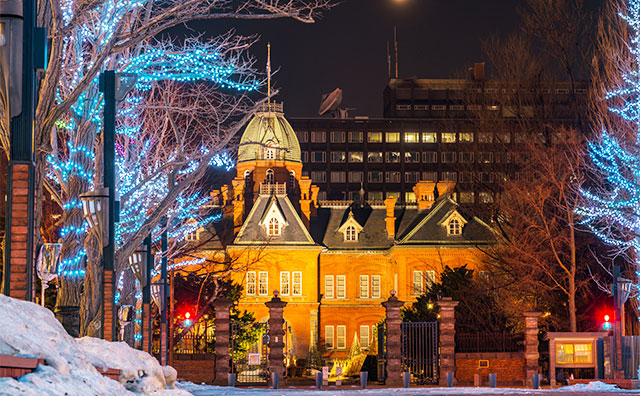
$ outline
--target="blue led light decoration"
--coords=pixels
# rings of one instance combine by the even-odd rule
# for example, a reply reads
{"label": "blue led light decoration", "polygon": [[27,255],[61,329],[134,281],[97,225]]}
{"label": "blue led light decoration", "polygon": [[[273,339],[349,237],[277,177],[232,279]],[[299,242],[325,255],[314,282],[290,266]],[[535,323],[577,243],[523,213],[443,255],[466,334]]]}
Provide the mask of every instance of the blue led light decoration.
{"label": "blue led light decoration", "polygon": [[580,191],[584,202],[576,211],[581,218],[580,224],[585,226],[606,243],[613,246],[622,254],[628,253],[628,257],[635,257],[637,269],[640,269],[640,147],[640,72],[640,0],[628,0],[626,13],[620,13],[620,17],[627,22],[629,28],[628,47],[629,69],[620,70],[618,87],[608,92],[604,97],[610,105],[609,110],[624,121],[623,126],[629,130],[609,131],[603,130],[597,140],[592,141],[587,145],[592,164],[592,171],[599,177],[600,185],[585,187]]}

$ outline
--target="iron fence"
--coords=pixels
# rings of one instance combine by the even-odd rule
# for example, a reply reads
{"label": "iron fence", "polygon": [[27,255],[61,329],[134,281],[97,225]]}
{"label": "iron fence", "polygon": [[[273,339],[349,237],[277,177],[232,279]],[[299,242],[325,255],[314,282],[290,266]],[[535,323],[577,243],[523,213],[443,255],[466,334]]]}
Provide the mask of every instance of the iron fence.
{"label": "iron fence", "polygon": [[192,334],[187,334],[174,344],[174,352],[180,354],[211,354],[215,353],[215,339],[213,334],[204,334],[200,335]]}
{"label": "iron fence", "polygon": [[401,325],[402,338],[401,351],[403,370],[411,372],[411,382],[417,384],[433,384],[438,382],[439,374],[438,370],[439,366],[438,345],[438,322],[403,322]]}
{"label": "iron fence", "polygon": [[505,332],[480,332],[476,333],[456,333],[455,339],[456,353],[473,353],[496,352],[519,352],[524,351],[524,338],[523,334],[516,334]]}

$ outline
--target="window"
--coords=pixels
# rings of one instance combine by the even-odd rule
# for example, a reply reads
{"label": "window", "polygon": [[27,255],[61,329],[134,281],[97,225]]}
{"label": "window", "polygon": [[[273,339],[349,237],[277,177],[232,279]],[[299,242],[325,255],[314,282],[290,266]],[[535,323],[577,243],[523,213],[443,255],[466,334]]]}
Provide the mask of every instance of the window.
{"label": "window", "polygon": [[330,141],[333,143],[344,143],[345,141],[345,132],[331,132],[330,137]]}
{"label": "window", "polygon": [[345,241],[357,241],[357,232],[355,227],[353,226],[348,226],[345,231],[344,237]]}
{"label": "window", "polygon": [[511,161],[511,153],[494,153],[495,161],[497,163],[510,163]]}
{"label": "window", "polygon": [[346,296],[346,276],[344,275],[337,275],[336,278],[336,298],[345,298]]}
{"label": "window", "polygon": [[422,181],[435,182],[437,182],[437,172],[433,171],[424,171],[426,172],[422,172]]}
{"label": "window", "polygon": [[478,197],[480,203],[493,203],[493,195],[489,192],[479,192]]}
{"label": "window", "polygon": [[422,152],[422,158],[423,156],[422,162],[425,163],[437,163],[438,159],[438,153],[433,151]]}
{"label": "window", "polygon": [[479,179],[481,183],[493,183],[494,179],[493,177],[493,173],[489,172],[480,172],[479,175]]}
{"label": "window", "polygon": [[385,181],[388,183],[400,183],[401,181],[401,172],[385,172]]}
{"label": "window", "polygon": [[460,192],[459,195],[459,199],[460,203],[465,204],[470,204],[474,203],[474,192],[470,192],[466,191],[468,192]]}
{"label": "window", "polygon": [[247,272],[246,285],[246,294],[249,295],[255,295],[256,293],[256,273],[253,271],[249,271],[251,272]]}
{"label": "window", "polygon": [[419,137],[419,133],[415,132],[405,132],[404,137],[405,144],[406,143],[419,143],[420,139]]}
{"label": "window", "polygon": [[420,153],[418,152],[405,152],[405,163],[419,163],[420,159]]}
{"label": "window", "polygon": [[359,297],[362,298],[369,298],[369,277],[366,275],[361,275],[359,281]]}
{"label": "window", "polygon": [[368,132],[368,142],[371,143],[381,143],[382,141],[382,132]]}
{"label": "window", "polygon": [[251,180],[251,171],[247,170],[244,173],[244,178],[245,184],[248,184]]}
{"label": "window", "polygon": [[346,182],[346,172],[342,172],[338,171],[340,172],[331,172],[331,182],[334,183],[342,183]]}
{"label": "window", "polygon": [[493,161],[493,153],[491,152],[481,152],[479,153],[478,154],[478,162],[487,164],[488,163],[492,163]]}
{"label": "window", "polygon": [[330,299],[334,298],[334,276],[332,275],[325,275],[324,293],[324,297]]}
{"label": "window", "polygon": [[302,152],[301,155],[301,159],[303,163],[307,163],[309,159],[309,153],[307,152]]}
{"label": "window", "polygon": [[311,177],[312,181],[317,183],[322,182],[326,182],[326,172],[320,171],[312,171],[311,173]]}
{"label": "window", "polygon": [[362,163],[364,158],[363,153],[364,152],[349,152],[349,162],[352,163]]}
{"label": "window", "polygon": [[325,345],[326,349],[332,349],[335,347],[334,332],[334,326],[325,326]]}
{"label": "window", "polygon": [[472,173],[470,172],[459,172],[459,182],[462,183],[471,183],[472,181]]}
{"label": "window", "polygon": [[383,158],[383,153],[381,152],[368,152],[367,155],[367,162],[372,163],[381,163]]}
{"label": "window", "polygon": [[302,272],[296,271],[292,273],[293,279],[292,290],[292,294],[295,296],[301,296],[302,294]]}
{"label": "window", "polygon": [[271,236],[276,236],[280,235],[280,226],[279,222],[277,218],[274,217],[270,219],[268,226],[268,235]]}
{"label": "window", "polygon": [[332,151],[331,154],[331,162],[334,163],[342,163],[346,161],[346,156],[345,152],[341,151]]}
{"label": "window", "polygon": [[506,133],[496,133],[496,139],[497,141],[502,143],[507,144],[511,142],[511,137],[509,132],[504,132]]}
{"label": "window", "polygon": [[324,152],[320,152],[316,151],[311,153],[311,162],[316,163],[322,163],[326,161],[326,153]]}
{"label": "window", "polygon": [[337,341],[336,345],[338,349],[346,349],[346,326],[342,325],[338,325],[340,326],[336,326],[337,334]]}
{"label": "window", "polygon": [[392,197],[396,199],[397,200],[401,199],[400,198],[401,193],[399,192],[386,192],[386,194],[385,194],[387,198],[390,197]]}
{"label": "window", "polygon": [[456,162],[456,153],[454,152],[443,152],[442,151],[441,156],[442,163],[452,163]]}
{"label": "window", "polygon": [[449,106],[450,110],[457,111],[464,111],[464,105],[451,105]]}
{"label": "window", "polygon": [[365,325],[361,325],[360,328],[360,335],[359,339],[361,347],[364,348],[369,348],[370,337],[369,333],[370,329],[369,326]]}
{"label": "window", "polygon": [[266,296],[268,293],[268,273],[266,272],[261,271],[260,273],[259,271],[258,286],[258,294],[262,296]]}
{"label": "window", "polygon": [[383,172],[377,171],[373,171],[375,172],[369,172],[368,175],[368,182],[373,183],[382,183],[383,181]]}
{"label": "window", "polygon": [[386,142],[389,143],[396,143],[400,142],[400,133],[398,132],[387,132],[386,135]]}
{"label": "window", "polygon": [[449,221],[448,228],[448,235],[452,235],[456,236],[461,235],[462,231],[462,228],[459,220],[457,219],[452,219]]}
{"label": "window", "polygon": [[381,294],[381,276],[379,275],[372,275],[371,278],[371,297],[374,298],[380,298]]}
{"label": "window", "polygon": [[308,142],[308,132],[306,131],[298,131],[296,133],[298,140],[300,143],[304,143]]}
{"label": "window", "polygon": [[456,141],[456,133],[449,132],[446,132],[442,133],[442,142],[445,143],[455,143]]}
{"label": "window", "polygon": [[314,143],[324,143],[326,140],[324,131],[320,132],[311,132],[311,142]]}
{"label": "window", "polygon": [[493,141],[493,134],[491,133],[479,133],[478,136],[478,143],[492,143]]}
{"label": "window", "polygon": [[442,105],[441,104],[437,105],[433,105],[431,106],[432,110],[441,111],[446,110],[446,105]]}
{"label": "window", "polygon": [[273,184],[274,182],[274,172],[272,169],[268,169],[266,172],[266,180],[265,180],[267,184]]}
{"label": "window", "polygon": [[474,162],[473,157],[474,159],[474,153],[472,152],[461,152],[459,155],[459,162],[462,163],[472,163]]}
{"label": "window", "polygon": [[413,293],[411,294],[417,295],[421,295],[423,292],[423,276],[421,271],[413,271]]}
{"label": "window", "polygon": [[525,134],[521,132],[517,132],[514,137],[515,143],[521,144],[526,143],[527,139]]}
{"label": "window", "polygon": [[415,192],[405,192],[405,202],[409,203],[412,202],[416,202],[416,197]]}
{"label": "window", "polygon": [[280,290],[279,290],[281,295],[285,296],[289,295],[290,291],[290,273],[288,272],[280,272]]}
{"label": "window", "polygon": [[456,182],[457,180],[457,173],[454,171],[446,171],[441,173],[441,181],[445,181]]}
{"label": "window", "polygon": [[459,142],[464,143],[472,143],[474,140],[474,136],[473,132],[461,132],[463,133],[459,133]]}
{"label": "window", "polygon": [[350,171],[352,172],[349,172],[349,182],[354,183],[359,183],[363,181],[363,172],[354,171]]}
{"label": "window", "polygon": [[371,201],[381,201],[384,199],[383,196],[383,192],[379,191],[369,191],[367,194],[368,200]]}
{"label": "window", "polygon": [[401,158],[400,156],[400,152],[387,152],[386,155],[386,162],[389,163],[399,163]]}
{"label": "window", "polygon": [[363,132],[348,132],[348,142],[351,143],[362,143],[363,141]]}
{"label": "window", "polygon": [[422,135],[422,142],[425,143],[437,143],[437,133],[435,132],[423,132]]}
{"label": "window", "polygon": [[427,287],[430,288],[435,282],[435,271],[431,270],[425,272],[425,282]]}
{"label": "window", "polygon": [[420,172],[405,172],[405,182],[408,183],[418,183],[419,181],[420,176]]}
{"label": "window", "polygon": [[275,152],[274,148],[270,147],[266,147],[265,150],[265,159],[266,159],[270,160],[275,159]]}
{"label": "window", "polygon": [[326,191],[320,191],[318,194],[318,200],[321,201],[325,201],[327,199],[327,195]]}

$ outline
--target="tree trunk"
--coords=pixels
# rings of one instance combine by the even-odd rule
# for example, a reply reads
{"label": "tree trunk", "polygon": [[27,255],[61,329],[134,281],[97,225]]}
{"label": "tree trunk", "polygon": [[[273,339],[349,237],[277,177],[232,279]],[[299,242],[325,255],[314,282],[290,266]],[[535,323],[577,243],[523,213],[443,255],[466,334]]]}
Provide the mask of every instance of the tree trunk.
{"label": "tree trunk", "polygon": [[568,302],[569,318],[569,327],[571,332],[577,332],[576,308],[576,304],[575,297],[576,293],[575,280],[575,275],[569,278]]}

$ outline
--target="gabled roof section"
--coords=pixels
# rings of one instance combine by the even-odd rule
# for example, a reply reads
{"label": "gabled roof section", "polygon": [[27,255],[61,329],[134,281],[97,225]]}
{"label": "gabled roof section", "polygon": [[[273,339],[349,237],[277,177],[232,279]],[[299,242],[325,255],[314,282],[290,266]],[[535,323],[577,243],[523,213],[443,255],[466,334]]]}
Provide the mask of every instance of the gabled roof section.
{"label": "gabled roof section", "polygon": [[[491,243],[495,238],[493,229],[476,217],[465,215],[461,210],[458,204],[447,195],[438,199],[430,210],[418,213],[412,221],[400,230],[398,235],[399,245],[410,245],[414,244],[447,246],[448,245],[482,245]],[[456,218],[460,220],[463,225],[462,235],[448,235],[446,226],[451,218]]]}
{"label": "gabled roof section", "polygon": [[[300,217],[286,195],[275,195],[267,196],[263,195],[258,197],[249,214],[245,220],[241,228],[234,241],[234,245],[247,245],[264,244],[268,246],[276,245],[314,245],[316,244],[304,225]],[[279,236],[268,236],[263,225],[274,214],[281,217],[282,221],[287,223]]]}

